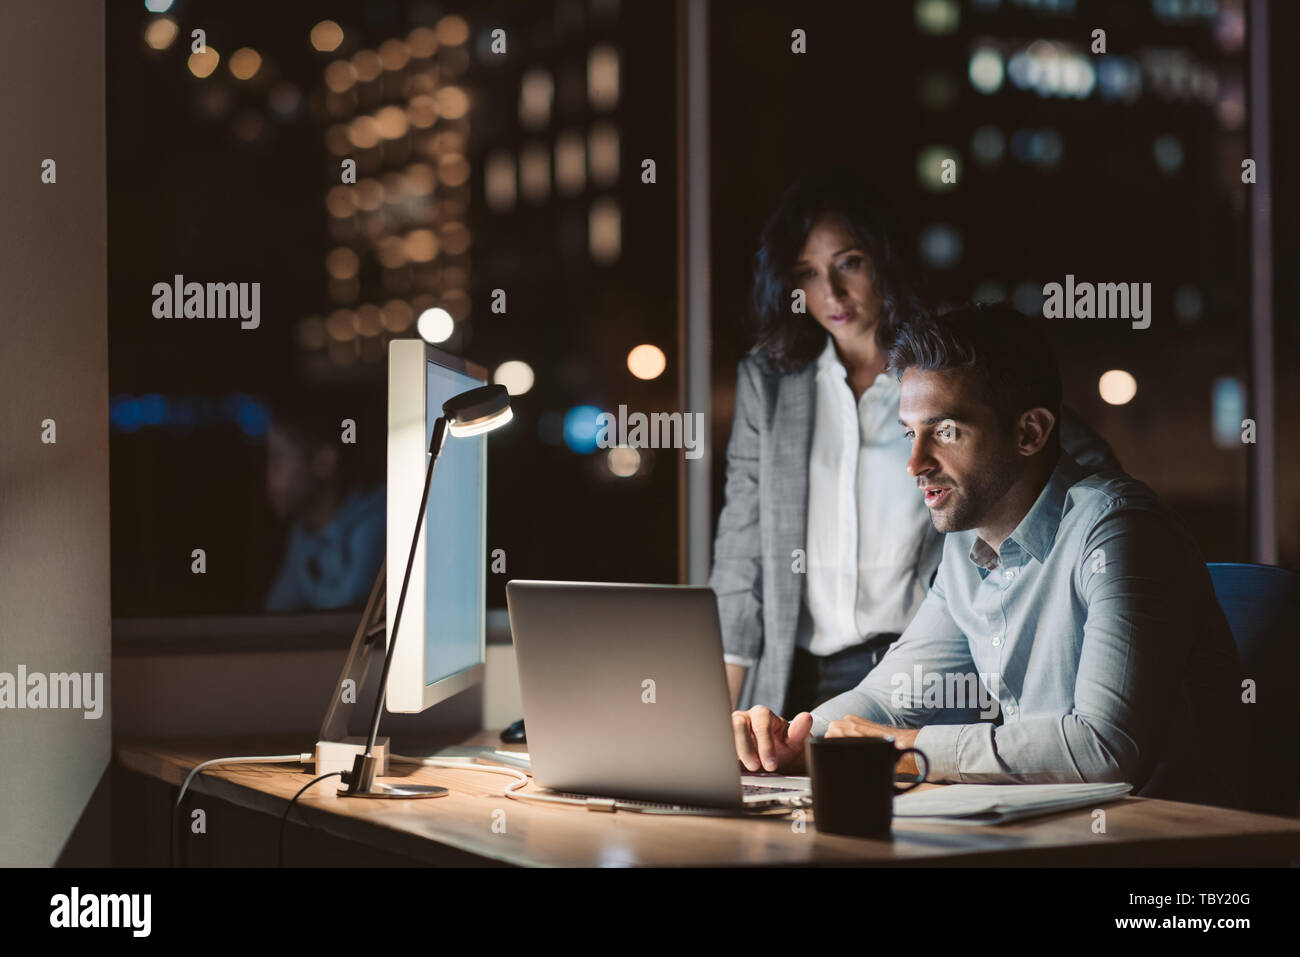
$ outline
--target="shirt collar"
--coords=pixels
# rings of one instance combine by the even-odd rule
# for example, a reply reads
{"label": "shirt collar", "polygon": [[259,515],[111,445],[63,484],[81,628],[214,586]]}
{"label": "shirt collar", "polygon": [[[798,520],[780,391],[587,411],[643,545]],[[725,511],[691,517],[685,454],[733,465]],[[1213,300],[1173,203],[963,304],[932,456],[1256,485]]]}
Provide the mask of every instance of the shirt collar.
{"label": "shirt collar", "polygon": [[[1050,477],[1034,504],[1006,540],[1022,549],[1042,564],[1052,549],[1062,516],[1066,498],[1071,487],[1084,477],[1083,471],[1068,453],[1062,452]],[[982,569],[991,570],[999,565],[999,555],[993,548],[976,535],[969,557],[970,561]],[[1000,549],[1006,554],[1006,542]]]}
{"label": "shirt collar", "polygon": [[[826,338],[826,345],[815,362],[817,376],[833,373],[842,379],[847,380],[848,373],[846,368],[839,358],[836,351],[833,338],[828,334]],[[887,371],[878,375],[868,390],[886,394],[890,392],[898,391],[898,381]]]}
{"label": "shirt collar", "polygon": [[830,370],[837,370],[841,376],[847,378],[847,371],[839,359],[835,350],[833,338],[828,334],[826,338],[826,345],[816,361],[817,374]]}

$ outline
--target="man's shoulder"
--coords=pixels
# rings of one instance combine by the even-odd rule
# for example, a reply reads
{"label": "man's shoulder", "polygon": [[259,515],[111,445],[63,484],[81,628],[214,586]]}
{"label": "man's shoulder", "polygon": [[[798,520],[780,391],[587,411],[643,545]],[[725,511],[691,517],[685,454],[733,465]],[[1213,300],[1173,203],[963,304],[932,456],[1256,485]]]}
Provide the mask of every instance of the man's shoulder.
{"label": "man's shoulder", "polygon": [[1154,517],[1176,534],[1181,535],[1187,531],[1180,518],[1149,486],[1128,474],[1117,470],[1101,470],[1083,476],[1068,489],[1062,516],[1062,525],[1069,524],[1089,529],[1102,522],[1147,521]]}
{"label": "man's shoulder", "polygon": [[1129,504],[1140,506],[1152,505],[1161,506],[1160,499],[1149,486],[1128,474],[1119,470],[1103,469],[1083,475],[1068,488],[1066,505],[1083,510],[1104,511]]}
{"label": "man's shoulder", "polygon": [[386,513],[386,489],[380,485],[367,490],[355,489],[350,493],[334,519],[340,529],[350,534],[356,534],[358,530],[366,531],[375,527],[384,528]]}

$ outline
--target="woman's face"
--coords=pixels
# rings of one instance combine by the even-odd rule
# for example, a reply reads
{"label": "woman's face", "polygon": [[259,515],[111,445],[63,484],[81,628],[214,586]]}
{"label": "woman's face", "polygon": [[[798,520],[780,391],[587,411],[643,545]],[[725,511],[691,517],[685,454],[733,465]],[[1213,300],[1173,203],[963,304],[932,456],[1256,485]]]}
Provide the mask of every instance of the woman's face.
{"label": "woman's face", "polygon": [[795,288],[804,291],[807,312],[838,341],[847,342],[865,336],[874,336],[879,316],[880,299],[872,280],[871,265],[865,252],[834,214],[825,214],[816,221],[794,266],[793,277]]}

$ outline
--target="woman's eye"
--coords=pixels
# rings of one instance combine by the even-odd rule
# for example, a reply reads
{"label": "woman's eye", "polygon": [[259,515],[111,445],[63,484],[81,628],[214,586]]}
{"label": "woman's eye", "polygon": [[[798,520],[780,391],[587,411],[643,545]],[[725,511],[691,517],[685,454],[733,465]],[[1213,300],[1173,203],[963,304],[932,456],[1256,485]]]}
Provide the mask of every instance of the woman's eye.
{"label": "woman's eye", "polygon": [[855,256],[847,258],[841,262],[841,268],[846,269],[857,269],[862,263],[862,258]]}

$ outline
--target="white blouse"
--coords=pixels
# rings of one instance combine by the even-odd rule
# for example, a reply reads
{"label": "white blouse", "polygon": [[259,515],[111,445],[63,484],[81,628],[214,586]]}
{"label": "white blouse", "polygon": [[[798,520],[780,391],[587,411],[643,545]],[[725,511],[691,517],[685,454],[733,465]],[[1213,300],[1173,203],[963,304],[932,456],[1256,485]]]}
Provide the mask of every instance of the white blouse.
{"label": "white blouse", "polygon": [[942,535],[934,529],[915,480],[906,470],[912,447],[898,421],[900,385],[892,375],[881,374],[856,402],[831,338],[817,361],[815,380],[815,420],[810,461],[806,543],[807,573],[796,639],[798,647],[824,657],[884,633],[902,633],[926,595],[942,550]]}

